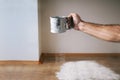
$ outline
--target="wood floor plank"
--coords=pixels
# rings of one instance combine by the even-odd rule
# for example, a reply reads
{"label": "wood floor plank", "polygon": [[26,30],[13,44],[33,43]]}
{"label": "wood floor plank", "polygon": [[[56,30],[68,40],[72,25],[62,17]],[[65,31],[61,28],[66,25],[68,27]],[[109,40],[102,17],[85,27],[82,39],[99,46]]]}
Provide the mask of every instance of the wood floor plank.
{"label": "wood floor plank", "polygon": [[79,57],[75,58],[77,57],[68,57],[61,56],[57,57],[46,57],[46,59],[45,59],[43,64],[37,64],[33,62],[34,63],[30,62],[32,63],[29,62],[29,64],[26,64],[26,62],[13,61],[9,61],[5,62],[4,60],[4,62],[0,62],[0,80],[59,80],[56,77],[56,72],[60,70],[60,66],[64,63],[69,61],[73,61],[88,60],[94,60],[98,62],[98,63],[110,68],[116,72],[116,73],[120,74],[120,59],[118,58],[109,57],[105,58],[107,57],[97,58],[98,57],[94,58],[96,57],[92,58],[88,57],[83,57],[77,58]]}

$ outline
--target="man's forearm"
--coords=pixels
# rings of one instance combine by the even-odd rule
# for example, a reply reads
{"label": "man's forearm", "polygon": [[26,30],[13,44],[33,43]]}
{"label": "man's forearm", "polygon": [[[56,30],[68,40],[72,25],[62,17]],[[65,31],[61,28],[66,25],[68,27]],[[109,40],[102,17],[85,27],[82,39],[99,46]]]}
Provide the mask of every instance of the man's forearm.
{"label": "man's forearm", "polygon": [[96,37],[104,40],[111,41],[120,41],[120,25],[109,25],[97,24],[86,22],[80,22],[79,25],[79,27],[81,31]]}

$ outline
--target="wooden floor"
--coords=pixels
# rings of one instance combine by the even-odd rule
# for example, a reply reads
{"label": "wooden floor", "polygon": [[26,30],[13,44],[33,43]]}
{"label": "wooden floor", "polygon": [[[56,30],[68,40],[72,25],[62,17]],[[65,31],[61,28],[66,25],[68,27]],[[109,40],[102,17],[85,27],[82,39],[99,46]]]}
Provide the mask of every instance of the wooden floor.
{"label": "wooden floor", "polygon": [[94,60],[103,65],[110,68],[111,69],[117,73],[120,74],[120,58],[116,57],[118,58],[112,57],[95,57],[97,58],[93,57],[95,58],[85,57],[84,58],[78,57],[80,58],[72,57],[67,58],[63,56],[61,57],[45,57],[45,59],[43,64],[37,64],[35,63],[27,64],[23,62],[24,63],[20,62],[12,61],[4,62],[0,62],[0,80],[58,80],[55,75],[56,75],[55,73],[60,70],[60,66],[64,63],[68,61],[73,61],[88,60]]}

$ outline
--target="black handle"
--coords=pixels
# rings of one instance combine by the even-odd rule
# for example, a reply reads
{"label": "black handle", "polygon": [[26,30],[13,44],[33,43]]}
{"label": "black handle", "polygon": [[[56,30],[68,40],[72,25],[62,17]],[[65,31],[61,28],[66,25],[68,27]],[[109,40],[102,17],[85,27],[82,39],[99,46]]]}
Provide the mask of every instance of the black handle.
{"label": "black handle", "polygon": [[66,29],[68,30],[72,28],[74,28],[74,24],[73,19],[72,17],[67,17],[66,20]]}
{"label": "black handle", "polygon": [[73,19],[74,18],[70,17],[70,29],[73,28],[74,28],[74,24]]}

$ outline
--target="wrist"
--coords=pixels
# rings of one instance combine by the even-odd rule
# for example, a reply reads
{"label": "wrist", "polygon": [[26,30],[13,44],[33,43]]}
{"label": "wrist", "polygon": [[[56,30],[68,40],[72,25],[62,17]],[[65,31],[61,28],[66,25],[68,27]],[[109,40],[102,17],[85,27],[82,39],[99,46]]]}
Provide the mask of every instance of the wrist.
{"label": "wrist", "polygon": [[83,21],[82,21],[78,24],[79,30],[83,31],[85,26],[85,22]]}

